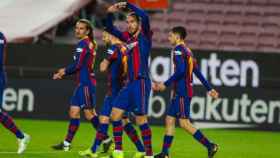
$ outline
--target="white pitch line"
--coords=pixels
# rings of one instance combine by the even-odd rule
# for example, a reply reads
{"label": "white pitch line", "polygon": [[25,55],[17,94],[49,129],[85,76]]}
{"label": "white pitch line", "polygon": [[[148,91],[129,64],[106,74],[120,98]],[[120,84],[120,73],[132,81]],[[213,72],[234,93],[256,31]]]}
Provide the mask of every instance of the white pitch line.
{"label": "white pitch line", "polygon": [[[34,151],[35,152],[24,152],[24,154],[53,154],[62,153],[60,152],[56,151],[58,152],[53,151],[52,153],[52,151],[48,152]],[[17,154],[17,152],[0,152],[0,154]]]}
{"label": "white pitch line", "polygon": [[[60,151],[44,151],[46,152],[40,151],[27,151],[22,154],[19,155],[30,154],[56,154],[60,153],[58,154],[69,153],[77,153],[78,155],[78,151],[66,151],[68,152]],[[2,153],[0,150],[0,155],[7,154],[17,154],[18,156],[17,152],[7,152],[3,151]],[[137,151],[124,151],[124,153],[134,153]],[[184,154],[176,153],[176,154],[181,156],[185,156]]]}

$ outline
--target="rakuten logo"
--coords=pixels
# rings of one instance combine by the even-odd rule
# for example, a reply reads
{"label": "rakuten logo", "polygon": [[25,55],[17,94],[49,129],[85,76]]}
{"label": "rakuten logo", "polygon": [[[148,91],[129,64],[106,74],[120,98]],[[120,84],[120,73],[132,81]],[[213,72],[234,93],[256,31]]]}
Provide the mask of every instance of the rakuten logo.
{"label": "rakuten logo", "polygon": [[227,98],[222,98],[214,100],[208,96],[206,97],[199,97],[197,96],[193,97],[191,104],[191,118],[194,120],[212,121],[221,122],[235,122],[239,123],[242,122],[248,124],[260,124],[264,123],[273,124],[280,124],[280,100],[269,101],[267,102],[261,99],[254,100],[250,100],[247,94],[242,94],[240,98],[234,98],[231,100]]}
{"label": "rakuten logo", "polygon": [[[225,86],[232,87],[237,86],[244,87],[248,86],[255,87],[259,87],[259,68],[256,62],[252,60],[242,60],[238,61],[234,59],[228,59],[223,61],[219,59],[217,53],[211,53],[209,59],[204,58],[200,60],[200,68],[202,72],[212,85],[217,86]],[[151,70],[152,78],[156,81],[164,81],[168,79],[172,72],[172,62],[169,57],[164,57],[160,56],[153,59],[151,63]],[[202,83],[194,76],[194,85],[198,85]]]}
{"label": "rakuten logo", "polygon": [[31,89],[18,89],[18,90],[11,88],[7,88],[4,90],[3,97],[3,102],[2,106],[5,111],[16,111],[21,112],[26,110],[26,111],[30,112],[34,111],[34,95]]}

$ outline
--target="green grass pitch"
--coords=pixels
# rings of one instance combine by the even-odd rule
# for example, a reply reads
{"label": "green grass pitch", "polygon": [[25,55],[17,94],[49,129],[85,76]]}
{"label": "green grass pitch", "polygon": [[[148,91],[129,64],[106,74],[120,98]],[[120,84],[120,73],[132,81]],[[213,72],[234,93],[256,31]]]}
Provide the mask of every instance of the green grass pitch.
{"label": "green grass pitch", "polygon": [[[65,135],[68,123],[64,121],[56,121],[22,120],[20,119],[15,122],[26,132],[31,135],[32,139],[28,148],[24,154],[19,156],[15,152],[17,149],[17,145],[16,138],[0,125],[0,158],[79,158],[77,152],[87,148],[91,145],[95,132],[89,123],[82,123],[73,142],[71,152],[61,152],[53,151],[50,146],[61,141]],[[280,158],[280,134],[277,132],[262,132],[250,131],[228,130],[202,130],[210,139],[216,141],[220,146],[220,151],[217,153],[216,158]],[[173,145],[171,149],[171,154],[172,158],[206,158],[207,156],[206,150],[189,135],[181,129],[177,128],[177,129]],[[153,144],[154,152],[156,153],[160,151],[164,132],[164,127],[152,126],[153,134]],[[126,136],[124,138],[124,142],[125,158],[131,158],[135,149]]]}

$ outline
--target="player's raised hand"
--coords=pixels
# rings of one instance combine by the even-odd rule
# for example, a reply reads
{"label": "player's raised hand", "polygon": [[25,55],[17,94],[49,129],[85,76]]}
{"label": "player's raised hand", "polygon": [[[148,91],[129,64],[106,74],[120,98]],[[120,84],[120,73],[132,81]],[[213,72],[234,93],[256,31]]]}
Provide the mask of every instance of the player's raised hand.
{"label": "player's raised hand", "polygon": [[210,96],[214,98],[215,99],[217,99],[219,97],[219,93],[214,89],[213,89],[209,91],[208,94]]}
{"label": "player's raised hand", "polygon": [[118,7],[116,8],[122,9],[126,8],[127,4],[127,2],[121,2],[114,4]]}
{"label": "player's raised hand", "polygon": [[107,12],[112,13],[120,11],[119,10],[118,6],[115,4],[111,6],[107,9]]}

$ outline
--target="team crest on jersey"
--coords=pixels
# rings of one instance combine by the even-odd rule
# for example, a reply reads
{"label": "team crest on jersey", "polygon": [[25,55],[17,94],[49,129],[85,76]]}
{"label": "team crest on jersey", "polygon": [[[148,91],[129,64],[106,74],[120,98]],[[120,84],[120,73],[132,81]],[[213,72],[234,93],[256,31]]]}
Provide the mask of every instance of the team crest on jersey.
{"label": "team crest on jersey", "polygon": [[4,40],[0,40],[0,44],[4,44],[6,42]]}

